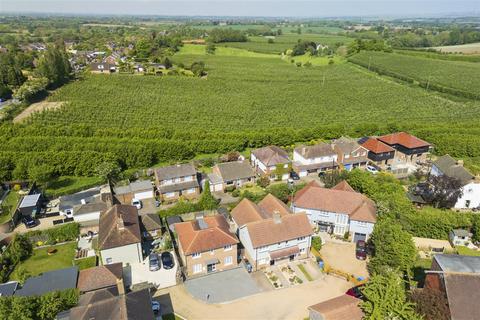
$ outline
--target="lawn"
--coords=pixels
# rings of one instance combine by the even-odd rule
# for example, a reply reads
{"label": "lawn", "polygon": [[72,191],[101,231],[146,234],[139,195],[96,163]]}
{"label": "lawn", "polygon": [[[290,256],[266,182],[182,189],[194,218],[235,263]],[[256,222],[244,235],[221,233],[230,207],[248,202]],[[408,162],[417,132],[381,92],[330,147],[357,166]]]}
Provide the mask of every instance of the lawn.
{"label": "lawn", "polygon": [[75,265],[77,265],[78,266],[80,270],[87,269],[93,267],[95,267],[97,264],[97,257],[95,256],[91,257],[81,259],[75,260],[74,261]]}
{"label": "lawn", "polygon": [[2,213],[0,216],[0,223],[3,223],[8,221],[12,218],[11,217],[15,210],[19,200],[20,200],[20,196],[18,192],[11,190],[7,196],[6,196],[1,205],[2,207]]}
{"label": "lawn", "polygon": [[[272,54],[260,53],[232,47],[225,47],[220,44],[216,44],[215,56],[253,57],[256,58],[279,58],[279,56]],[[205,55],[205,45],[197,45],[185,44],[176,55]]]}
{"label": "lawn", "polygon": [[312,281],[313,280],[312,276],[308,273],[304,266],[305,265],[299,264],[298,267],[304,275],[308,281]]}
{"label": "lawn", "polygon": [[333,63],[336,64],[344,63],[346,61],[345,59],[341,57],[336,55],[332,58],[330,58],[326,56],[318,57],[319,56],[301,55],[303,56],[297,56],[292,57],[286,61],[290,62],[290,60],[294,60],[295,64],[296,62],[300,62],[303,64],[302,65],[308,62],[309,62],[314,66],[326,66],[328,65],[330,60],[333,60]]}
{"label": "lawn", "polygon": [[[35,276],[45,272],[60,269],[71,267],[73,265],[73,261],[77,244],[75,241],[71,243],[46,247],[38,249],[34,249],[31,257],[24,261],[18,264],[10,276],[9,280],[21,280],[23,271],[27,273],[29,277]],[[57,252],[51,255],[48,255],[47,251],[52,248],[57,249]]]}
{"label": "lawn", "polygon": [[480,251],[471,249],[467,247],[463,246],[457,246],[456,249],[459,255],[474,256],[480,256]]}
{"label": "lawn", "polygon": [[104,181],[100,178],[96,177],[81,177],[67,176],[63,176],[54,179],[49,183],[45,192],[48,197],[56,197],[81,191],[100,184]]}

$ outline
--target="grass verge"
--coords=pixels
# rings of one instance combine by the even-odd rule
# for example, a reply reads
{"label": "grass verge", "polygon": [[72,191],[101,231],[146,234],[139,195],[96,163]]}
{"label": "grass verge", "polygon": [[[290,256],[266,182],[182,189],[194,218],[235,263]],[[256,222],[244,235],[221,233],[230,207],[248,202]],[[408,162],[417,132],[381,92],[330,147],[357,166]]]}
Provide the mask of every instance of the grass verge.
{"label": "grass verge", "polygon": [[313,281],[313,280],[312,276],[308,273],[304,266],[305,265],[299,264],[298,267],[304,275],[308,281]]}

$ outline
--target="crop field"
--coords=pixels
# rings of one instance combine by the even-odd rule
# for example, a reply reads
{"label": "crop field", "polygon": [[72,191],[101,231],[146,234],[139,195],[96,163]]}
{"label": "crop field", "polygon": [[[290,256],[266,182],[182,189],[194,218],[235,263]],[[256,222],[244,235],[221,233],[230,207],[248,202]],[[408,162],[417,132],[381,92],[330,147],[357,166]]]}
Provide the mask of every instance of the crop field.
{"label": "crop field", "polygon": [[[220,46],[215,49],[215,56],[251,57],[258,58],[280,58],[277,56],[272,54],[256,52],[246,50],[237,48],[229,47],[224,47]],[[206,45],[196,45],[186,44],[181,47],[179,53],[178,51],[177,56],[190,55],[205,55],[205,51]]]}
{"label": "crop field", "polygon": [[443,92],[456,94],[473,98],[480,97],[480,63],[465,62],[457,61],[448,61],[418,57],[392,53],[374,52],[362,52],[349,59],[352,62],[361,64],[365,67],[377,68],[381,71],[389,71],[406,78],[421,82],[422,86]]}
{"label": "crop field", "polygon": [[248,50],[256,52],[267,53],[273,53],[278,54],[292,48],[299,40],[306,40],[331,46],[337,43],[341,43],[347,45],[355,39],[339,35],[305,34],[294,34],[290,33],[275,37],[274,42],[272,43],[268,43],[268,38],[257,36],[253,37],[249,37],[249,41],[245,42],[234,42],[218,44],[220,45]]}
{"label": "crop field", "polygon": [[435,49],[441,52],[448,53],[452,53],[473,54],[480,54],[480,43],[469,43],[471,44],[458,45],[448,46],[436,47],[432,48]]}

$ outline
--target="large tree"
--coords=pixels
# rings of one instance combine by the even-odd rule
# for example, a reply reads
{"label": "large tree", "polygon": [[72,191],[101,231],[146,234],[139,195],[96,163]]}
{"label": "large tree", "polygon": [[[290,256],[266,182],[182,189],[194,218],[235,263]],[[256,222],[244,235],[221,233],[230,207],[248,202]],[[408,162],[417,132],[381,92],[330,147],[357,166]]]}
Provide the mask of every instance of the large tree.
{"label": "large tree", "polygon": [[420,320],[423,318],[415,312],[415,305],[407,300],[404,281],[394,272],[391,272],[384,275],[374,275],[362,290],[364,297],[364,301],[360,305],[366,315],[364,319],[377,320]]}
{"label": "large tree", "polygon": [[64,48],[58,45],[50,45],[47,49],[42,57],[40,58],[37,69],[37,74],[48,79],[51,87],[55,88],[67,82],[70,78],[71,68],[69,60]]}
{"label": "large tree", "polygon": [[447,175],[435,176],[431,175],[428,180],[428,190],[425,194],[425,200],[430,203],[434,206],[438,208],[451,208],[455,205],[457,201],[462,195],[462,185],[461,181],[455,178],[446,176]]}

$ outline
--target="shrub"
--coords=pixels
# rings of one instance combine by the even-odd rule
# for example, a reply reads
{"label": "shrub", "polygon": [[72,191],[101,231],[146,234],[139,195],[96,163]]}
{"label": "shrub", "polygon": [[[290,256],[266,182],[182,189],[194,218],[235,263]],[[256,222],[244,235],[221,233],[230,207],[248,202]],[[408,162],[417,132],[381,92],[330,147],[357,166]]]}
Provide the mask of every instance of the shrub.
{"label": "shrub", "polygon": [[311,244],[312,247],[319,252],[321,250],[322,246],[322,242],[320,237],[312,237]]}
{"label": "shrub", "polygon": [[34,243],[38,244],[39,242],[43,242],[43,244],[48,244],[50,245],[62,242],[72,241],[77,239],[79,235],[79,223],[69,223],[61,226],[49,229],[33,231],[26,233],[26,236]]}
{"label": "shrub", "polygon": [[257,185],[263,188],[265,188],[270,184],[270,180],[268,176],[264,175],[262,176],[258,179],[257,180]]}

